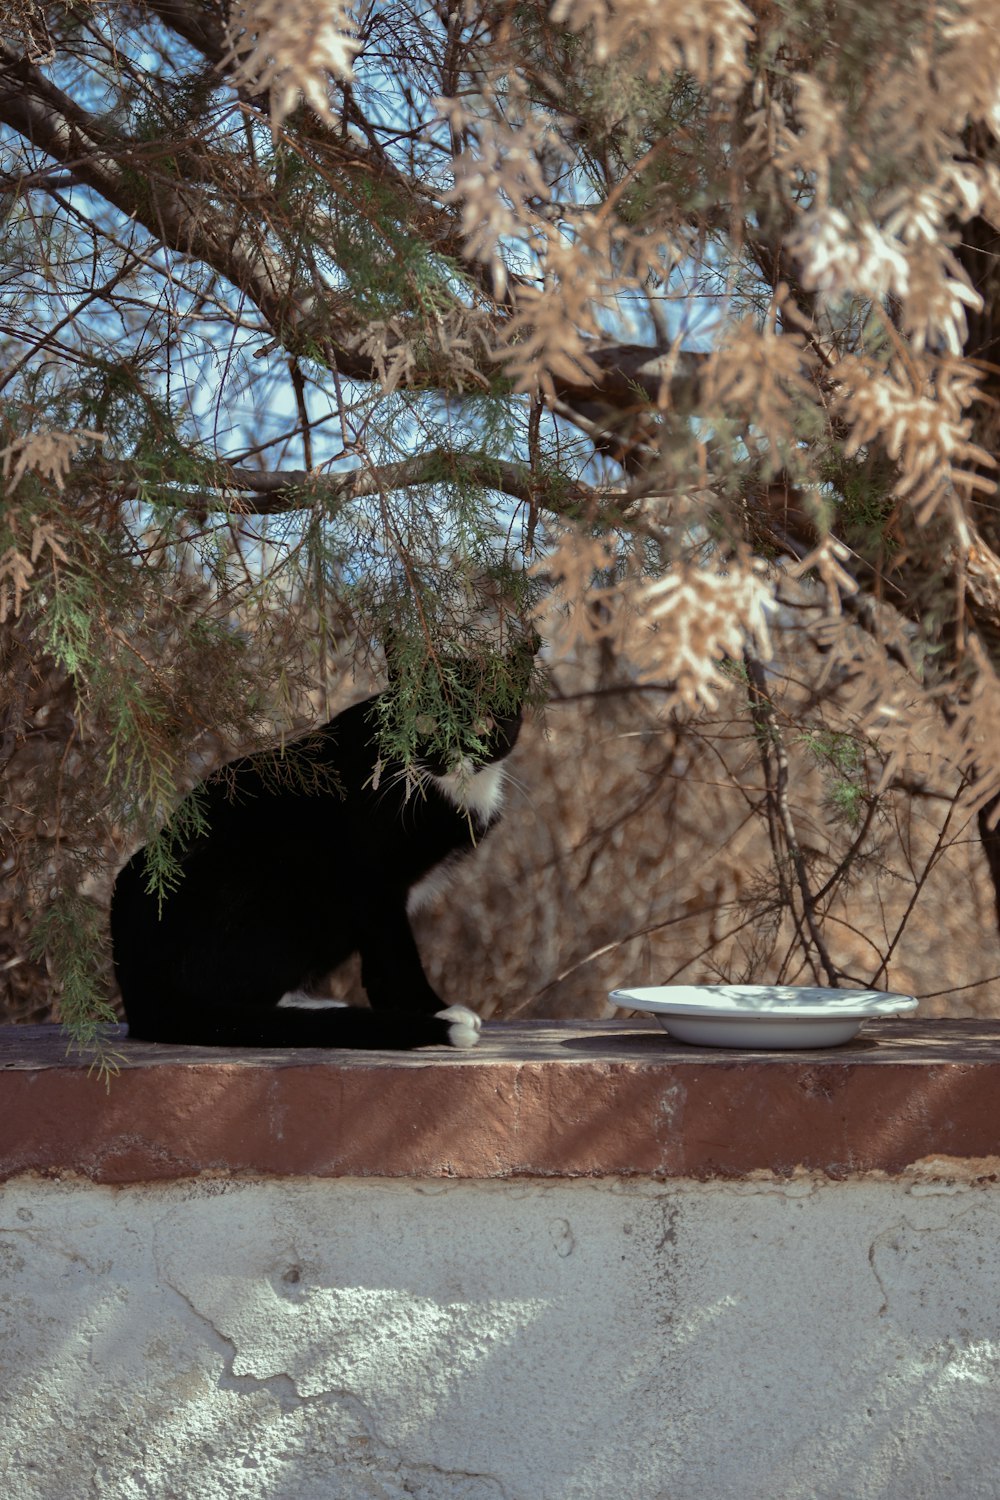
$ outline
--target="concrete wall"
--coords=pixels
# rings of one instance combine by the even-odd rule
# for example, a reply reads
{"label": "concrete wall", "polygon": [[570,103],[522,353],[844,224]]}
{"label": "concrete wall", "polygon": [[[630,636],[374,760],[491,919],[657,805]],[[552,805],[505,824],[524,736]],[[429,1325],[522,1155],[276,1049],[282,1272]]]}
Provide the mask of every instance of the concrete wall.
{"label": "concrete wall", "polygon": [[182,1500],[759,1500],[995,1500],[1000,1493],[1000,1185],[949,1164],[894,1176],[833,1181],[819,1173],[738,1181],[284,1179],[211,1176],[141,1186],[13,1176],[0,1193],[0,1491],[9,1500],[158,1497]]}

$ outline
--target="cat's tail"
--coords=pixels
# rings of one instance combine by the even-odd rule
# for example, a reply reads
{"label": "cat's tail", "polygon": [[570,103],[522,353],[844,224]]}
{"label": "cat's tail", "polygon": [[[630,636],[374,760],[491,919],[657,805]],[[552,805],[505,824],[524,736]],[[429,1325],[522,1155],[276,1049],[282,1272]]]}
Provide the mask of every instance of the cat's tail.
{"label": "cat's tail", "polygon": [[259,1047],[308,1047],[386,1050],[409,1050],[427,1045],[469,1049],[478,1043],[482,1023],[477,1014],[463,1006],[453,1005],[433,1015],[335,1005],[327,1007],[261,1006],[212,1002],[196,1005],[171,999],[158,1003],[129,1003],[125,1006],[131,1039],[195,1046]]}

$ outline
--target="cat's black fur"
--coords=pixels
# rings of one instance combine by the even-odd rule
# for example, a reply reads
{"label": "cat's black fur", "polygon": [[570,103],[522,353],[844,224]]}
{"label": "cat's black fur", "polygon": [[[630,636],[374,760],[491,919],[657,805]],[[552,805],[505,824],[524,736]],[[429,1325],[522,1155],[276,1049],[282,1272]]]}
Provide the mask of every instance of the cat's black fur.
{"label": "cat's black fur", "polygon": [[[209,776],[196,793],[209,830],[189,841],[180,858],[184,878],[162,902],[148,892],[145,849],[135,853],[117,877],[110,911],[114,961],[131,1037],[152,1041],[203,1045],[410,1048],[428,1044],[475,1045],[480,1019],[463,1005],[446,1008],[425,977],[407,916],[407,901],[421,881],[471,852],[497,822],[503,773],[499,765],[519,736],[520,712],[490,721],[483,766],[463,773],[426,761],[419,786],[407,785],[401,764],[378,764],[376,697],[350,707],[287,752],[305,757],[296,770],[269,751],[243,757]],[[362,978],[371,1007],[304,1008],[301,994],[357,951],[361,955]]]}

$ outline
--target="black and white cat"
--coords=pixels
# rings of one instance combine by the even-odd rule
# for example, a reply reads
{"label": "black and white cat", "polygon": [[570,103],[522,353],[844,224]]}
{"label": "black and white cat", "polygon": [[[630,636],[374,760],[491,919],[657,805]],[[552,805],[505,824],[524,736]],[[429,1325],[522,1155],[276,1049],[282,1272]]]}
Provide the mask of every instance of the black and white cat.
{"label": "black and white cat", "polygon": [[[445,1007],[424,974],[407,915],[441,884],[499,820],[504,782],[502,763],[519,737],[521,709],[481,725],[482,763],[451,768],[423,757],[415,787],[400,764],[379,764],[376,696],[354,705],[284,752],[305,758],[296,770],[268,750],[235,760],[209,776],[195,793],[208,830],[191,838],[179,857],[184,877],[161,903],[148,891],[145,848],[136,852],[117,877],[111,908],[112,952],[131,1037],[144,1040],[198,1045],[309,1046],[406,1049],[431,1044],[470,1048],[479,1040],[480,1018],[464,1005]],[[310,1000],[308,990],[357,951],[371,1010]]]}

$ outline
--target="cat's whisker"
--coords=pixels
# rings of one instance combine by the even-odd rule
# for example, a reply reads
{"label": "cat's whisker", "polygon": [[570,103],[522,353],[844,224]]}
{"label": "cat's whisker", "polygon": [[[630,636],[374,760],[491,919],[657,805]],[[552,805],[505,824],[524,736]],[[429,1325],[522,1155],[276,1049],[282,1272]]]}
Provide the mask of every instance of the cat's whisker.
{"label": "cat's whisker", "polygon": [[533,791],[527,782],[510,769],[509,765],[504,763],[503,769],[504,783],[504,800],[508,801],[508,791],[512,794],[510,801],[518,800],[521,806],[525,806],[533,812],[538,812],[537,804]]}
{"label": "cat's whisker", "polygon": [[535,806],[533,795],[529,788],[528,783],[511,771],[509,767],[505,767],[505,788],[509,788],[521,798],[525,804],[534,810]]}

